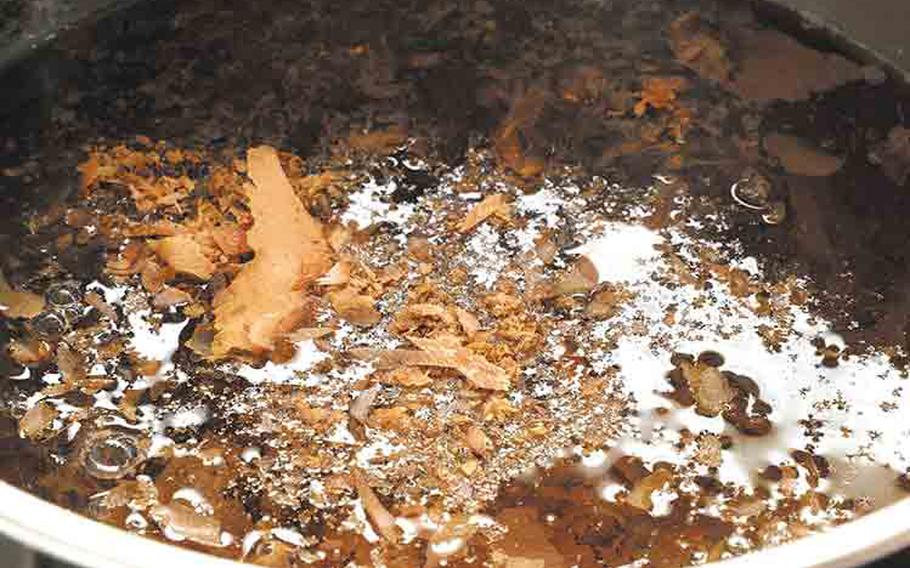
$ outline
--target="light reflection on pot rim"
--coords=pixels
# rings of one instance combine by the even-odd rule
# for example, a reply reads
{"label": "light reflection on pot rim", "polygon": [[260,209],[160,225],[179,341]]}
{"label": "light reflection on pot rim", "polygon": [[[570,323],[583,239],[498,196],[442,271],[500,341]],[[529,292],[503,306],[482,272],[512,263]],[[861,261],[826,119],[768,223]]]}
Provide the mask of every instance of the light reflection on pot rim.
{"label": "light reflection on pot rim", "polygon": [[[193,566],[208,568],[238,568],[245,564],[173,546],[136,535],[86,518],[39,499],[4,482],[0,482],[0,532],[31,548],[86,568],[158,568],[162,565]],[[792,568],[850,568],[874,560],[910,545],[910,499],[905,498],[863,517],[827,531],[774,547],[708,565],[712,568],[761,568],[777,565]]]}

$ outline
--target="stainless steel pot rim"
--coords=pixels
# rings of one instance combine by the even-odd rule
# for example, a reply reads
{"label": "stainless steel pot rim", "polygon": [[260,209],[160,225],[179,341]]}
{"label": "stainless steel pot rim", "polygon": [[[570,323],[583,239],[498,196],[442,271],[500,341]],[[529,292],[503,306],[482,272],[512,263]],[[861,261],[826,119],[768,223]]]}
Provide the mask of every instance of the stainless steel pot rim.
{"label": "stainless steel pot rim", "polygon": [[[224,559],[149,539],[91,520],[47,502],[0,481],[0,532],[34,549],[86,568],[160,568],[164,566],[189,566],[211,568],[238,568],[242,563]],[[743,556],[711,564],[711,568],[754,568],[776,566],[791,568],[850,568],[886,555],[910,545],[910,498],[895,503],[831,530]]]}

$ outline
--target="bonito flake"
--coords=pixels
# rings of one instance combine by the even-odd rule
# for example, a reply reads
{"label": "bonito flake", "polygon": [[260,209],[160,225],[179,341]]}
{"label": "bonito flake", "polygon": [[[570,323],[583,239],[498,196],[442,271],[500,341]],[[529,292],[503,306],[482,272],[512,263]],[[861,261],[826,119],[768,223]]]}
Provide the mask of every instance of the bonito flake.
{"label": "bonito flake", "polygon": [[305,291],[307,285],[327,272],[332,265],[332,257],[320,223],[311,216],[296,196],[281,167],[276,150],[265,145],[248,150],[247,169],[252,183],[245,186],[254,223],[247,238],[256,256],[240,272],[229,286],[214,299],[215,336],[211,351],[215,357],[222,357],[234,351],[260,353],[272,351],[277,339],[303,324],[307,303]]}

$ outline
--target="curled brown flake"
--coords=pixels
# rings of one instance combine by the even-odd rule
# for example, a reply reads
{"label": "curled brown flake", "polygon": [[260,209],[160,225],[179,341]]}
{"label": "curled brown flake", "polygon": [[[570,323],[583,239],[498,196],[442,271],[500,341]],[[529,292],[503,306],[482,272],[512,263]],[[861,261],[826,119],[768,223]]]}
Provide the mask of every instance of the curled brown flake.
{"label": "curled brown flake", "polygon": [[361,392],[357,396],[351,404],[349,408],[349,413],[352,418],[363,424],[367,424],[370,412],[373,404],[376,398],[382,389],[381,385],[376,384]]}
{"label": "curled brown flake", "polygon": [[206,358],[212,356],[212,345],[215,335],[214,326],[208,322],[200,322],[194,327],[193,332],[189,339],[185,342],[185,346],[201,357]]}
{"label": "curled brown flake", "polygon": [[16,290],[9,284],[2,272],[0,272],[0,311],[5,316],[11,318],[31,318],[36,316],[41,313],[45,306],[45,300],[43,296],[28,291]]}
{"label": "curled brown flake", "polygon": [[42,396],[47,397],[59,396],[80,388],[87,394],[93,394],[109,383],[110,379],[89,379],[86,375],[86,363],[84,357],[76,350],[62,342],[57,345],[56,356],[56,363],[62,378],[60,383],[46,386],[41,392]]}
{"label": "curled brown flake", "polygon": [[229,286],[218,294],[214,299],[215,331],[212,352],[215,357],[223,357],[234,351],[260,353],[273,351],[277,340],[301,325],[306,314],[308,303],[303,288],[324,274],[332,265],[331,253],[320,223],[311,216],[300,202],[283,171],[274,148],[262,146],[249,149],[247,157],[247,172],[252,182],[246,188],[254,223],[248,234],[249,245],[255,252],[255,258],[245,265]]}
{"label": "curled brown flake", "polygon": [[396,334],[412,334],[417,332],[436,331],[454,331],[458,321],[457,316],[441,304],[429,303],[415,303],[406,306],[397,312],[390,328]]}
{"label": "curled brown flake", "polygon": [[830,474],[830,466],[828,460],[822,456],[803,450],[793,450],[790,454],[794,461],[805,469],[810,486],[817,487],[820,479],[827,478]]}
{"label": "curled brown flake", "polygon": [[339,286],[347,284],[350,281],[353,264],[350,260],[342,259],[335,263],[329,271],[324,275],[316,280],[317,284],[324,286]]}
{"label": "curled brown flake", "polygon": [[85,294],[85,300],[88,305],[95,309],[112,322],[116,324],[119,319],[116,310],[106,302],[102,296],[96,292],[90,291]]}
{"label": "curled brown flake", "polygon": [[415,367],[402,367],[381,373],[380,380],[385,383],[395,384],[407,387],[422,387],[430,384],[434,381],[423,369]]}
{"label": "curled brown flake", "polygon": [[724,411],[723,415],[725,420],[733,425],[742,433],[752,436],[763,436],[769,433],[772,428],[771,422],[765,414],[751,414],[747,413],[748,399],[745,395],[738,394],[733,399],[730,408]]}
{"label": "curled brown flake", "polygon": [[225,546],[221,539],[222,534],[221,523],[217,518],[199,513],[190,504],[180,501],[175,501],[166,505],[154,505],[149,512],[151,517],[159,526],[163,530],[191,541],[206,546],[219,548]]}
{"label": "curled brown flake", "polygon": [[346,141],[347,146],[352,149],[368,153],[383,153],[393,149],[405,143],[407,139],[407,132],[404,128],[394,125],[383,129],[379,129],[368,132],[351,132]]}
{"label": "curled brown flake", "polygon": [[639,94],[639,99],[634,108],[635,116],[643,116],[649,109],[673,111],[680,107],[677,102],[678,94],[688,88],[689,83],[684,77],[645,77],[642,83],[642,89]]}
{"label": "curled brown flake", "polygon": [[122,507],[131,506],[144,511],[157,503],[159,494],[155,484],[148,478],[141,477],[135,480],[127,480],[121,481],[111,489],[92,496],[93,505],[100,508],[110,510]]}
{"label": "curled brown flake", "polygon": [[458,322],[461,327],[464,334],[469,340],[473,339],[476,334],[480,331],[481,325],[477,317],[466,310],[456,306],[455,311]]}
{"label": "curled brown flake", "polygon": [[735,394],[725,376],[715,367],[699,361],[692,363],[684,360],[679,366],[695,401],[698,413],[708,416],[716,416],[723,412]]}
{"label": "curled brown flake", "polygon": [[211,260],[212,252],[190,232],[182,232],[175,235],[153,241],[149,241],[148,246],[160,259],[178,273],[187,274],[203,280],[209,280],[214,274],[217,267],[216,263]]}
{"label": "curled brown flake", "polygon": [[46,342],[31,336],[15,339],[10,342],[8,349],[9,354],[13,361],[20,365],[31,365],[42,362],[48,359],[51,353],[50,346]]}
{"label": "curled brown flake", "polygon": [[59,414],[56,408],[48,402],[40,401],[27,411],[19,421],[19,435],[24,438],[39,441],[48,438],[53,432],[53,423]]}
{"label": "curled brown flake", "polygon": [[334,333],[336,329],[329,327],[303,327],[289,334],[287,338],[289,341],[294,342],[317,339],[325,337]]}
{"label": "curled brown flake", "polygon": [[150,252],[143,242],[134,240],[126,243],[114,254],[109,256],[105,265],[105,270],[113,276],[120,277],[127,277],[141,272],[144,268]]}
{"label": "curled brown flake", "polygon": [[589,315],[596,318],[602,318],[607,319],[616,316],[619,312],[621,307],[632,298],[632,294],[623,288],[615,285],[606,285],[604,288],[597,291],[593,294],[586,310]]}
{"label": "curled brown flake", "polygon": [[469,232],[488,219],[494,217],[506,221],[510,218],[510,207],[505,194],[493,194],[485,197],[471,209],[465,218],[460,223],[458,228],[460,232],[465,233]]}
{"label": "curled brown flake", "polygon": [[627,455],[616,458],[610,467],[610,472],[615,478],[628,487],[632,487],[642,479],[651,473],[642,460],[642,459],[636,456]]}
{"label": "curled brown flake", "polygon": [[186,304],[192,301],[192,297],[189,293],[177,288],[169,286],[164,286],[154,297],[152,303],[155,308],[166,308]]}
{"label": "curled brown flake", "polygon": [[408,338],[418,349],[371,350],[365,349],[352,350],[348,353],[357,358],[373,361],[378,370],[390,370],[405,366],[414,367],[429,367],[453,369],[466,378],[471,385],[479,389],[502,391],[511,389],[511,381],[507,372],[502,368],[491,363],[481,355],[477,354],[462,346],[457,338],[451,336],[443,338],[422,338],[410,336]]}
{"label": "curled brown flake", "polygon": [[187,198],[195,188],[195,182],[185,175],[175,176],[157,176],[152,173],[155,168],[161,165],[161,156],[154,150],[133,150],[123,145],[119,145],[109,149],[94,147],[86,161],[80,164],[78,168],[82,176],[82,190],[84,195],[89,195],[98,190],[102,183],[126,188],[139,212],[147,212],[162,208],[170,208],[178,206],[181,201]]}
{"label": "curled brown flake", "polygon": [[650,511],[653,505],[652,497],[653,493],[662,489],[671,481],[673,476],[671,471],[664,469],[656,469],[654,472],[637,481],[633,486],[626,499],[626,503],[644,511]]}
{"label": "curled brown flake", "polygon": [[330,293],[328,297],[333,307],[341,318],[354,325],[366,327],[374,325],[380,321],[382,316],[375,306],[375,301],[371,296],[359,293],[350,287]]}
{"label": "curled brown flake", "polygon": [[723,413],[724,419],[735,427],[742,433],[752,436],[762,436],[768,434],[772,428],[772,424],[768,416],[772,411],[771,406],[765,401],[760,398],[760,390],[758,385],[752,378],[725,371],[724,374],[735,393],[730,403]]}
{"label": "curled brown flake", "polygon": [[465,432],[465,442],[474,454],[482,458],[488,456],[494,448],[493,442],[489,437],[479,426],[473,424],[468,426]]}
{"label": "curled brown flake", "polygon": [[369,425],[374,428],[396,432],[408,432],[413,426],[410,411],[405,407],[399,406],[388,408],[378,408],[374,409],[369,418]]}
{"label": "curled brown flake", "polygon": [[482,356],[476,354],[465,348],[435,339],[412,337],[408,339],[423,352],[438,358],[440,366],[451,367],[464,376],[473,387],[491,390],[508,390],[511,386],[511,382],[505,370],[489,362]]}
{"label": "curled brown flake", "polygon": [[586,294],[597,286],[599,278],[596,268],[591,260],[586,257],[581,257],[567,270],[554,281],[550,283],[544,283],[531,293],[532,298],[536,300],[544,300],[564,296],[579,294]]}
{"label": "curled brown flake", "polygon": [[[311,427],[318,432],[324,432],[328,430],[343,419],[344,415],[340,412],[327,408],[314,407],[310,405],[303,394],[293,397],[292,402],[295,413],[306,425]],[[355,412],[351,411],[352,417]],[[367,408],[367,414],[370,408]]]}
{"label": "curled brown flake", "polygon": [[399,537],[400,531],[395,523],[395,518],[382,503],[368,483],[364,475],[359,471],[354,471],[352,475],[352,480],[358,495],[368,516],[378,533],[382,535],[385,540],[392,543],[397,542]]}

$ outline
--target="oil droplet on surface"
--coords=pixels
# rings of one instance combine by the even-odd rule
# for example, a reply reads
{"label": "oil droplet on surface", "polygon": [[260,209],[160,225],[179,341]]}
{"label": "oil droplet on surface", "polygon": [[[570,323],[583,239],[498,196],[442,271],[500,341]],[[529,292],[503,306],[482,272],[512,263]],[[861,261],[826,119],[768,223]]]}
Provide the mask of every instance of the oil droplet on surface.
{"label": "oil droplet on surface", "polygon": [[756,172],[748,172],[745,176],[736,182],[731,186],[730,195],[736,203],[748,209],[759,211],[765,211],[769,206],[769,202],[772,188],[769,180]]}
{"label": "oil droplet on surface", "polygon": [[787,213],[786,205],[781,201],[775,201],[770,204],[766,212],[762,216],[762,220],[769,225],[778,225],[786,221]]}
{"label": "oil droplet on surface", "polygon": [[94,433],[86,442],[82,460],[87,473],[98,479],[118,479],[132,471],[144,458],[144,454],[140,449],[135,437],[127,433],[109,430],[105,430]]}

